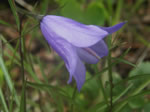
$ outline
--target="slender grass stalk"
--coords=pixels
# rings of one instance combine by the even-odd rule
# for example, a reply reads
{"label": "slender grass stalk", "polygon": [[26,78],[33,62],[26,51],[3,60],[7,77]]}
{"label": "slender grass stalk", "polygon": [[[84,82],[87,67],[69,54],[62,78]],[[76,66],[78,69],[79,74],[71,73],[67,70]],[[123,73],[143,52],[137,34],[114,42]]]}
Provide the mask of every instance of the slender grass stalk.
{"label": "slender grass stalk", "polygon": [[[23,36],[29,33],[35,29],[35,28],[39,26],[39,23],[35,25],[27,30],[28,31],[23,32],[22,36]],[[15,38],[3,43],[4,45],[7,44],[8,44],[14,41],[19,39],[21,37],[17,37]]]}
{"label": "slender grass stalk", "polygon": [[100,87],[104,98],[105,102],[107,105],[108,106],[109,106],[108,97],[104,89],[103,83],[102,82],[102,78],[100,78],[99,81]]}
{"label": "slender grass stalk", "polygon": [[112,39],[110,35],[108,38],[108,44],[109,50],[108,59],[107,63],[108,61],[108,74],[109,78],[110,90],[110,98],[109,102],[110,106],[109,108],[109,112],[112,112],[113,108],[113,83],[112,70],[112,63],[111,50],[110,51],[111,47],[112,44],[111,43]]}
{"label": "slender grass stalk", "polygon": [[[100,102],[100,103],[95,106],[96,107],[89,109],[91,110],[87,112],[100,112],[104,109],[108,107],[106,103],[107,102]],[[113,105],[115,103],[123,96],[129,91],[129,88],[130,90],[133,85],[134,84],[130,84],[127,88],[115,97],[114,97],[113,101]],[[115,112],[115,111],[114,110],[114,112]]]}
{"label": "slender grass stalk", "polygon": [[0,37],[0,56],[4,55],[3,54],[2,49],[2,41]]}
{"label": "slender grass stalk", "polygon": [[[19,50],[20,56],[21,70],[22,80],[22,84],[25,85],[25,81],[24,68],[24,60],[23,47],[22,49],[23,45],[21,45],[25,42],[23,42],[22,29],[22,23],[23,15],[20,21],[19,33],[20,39]],[[26,89],[24,85],[22,89],[24,93],[23,95],[24,103],[23,112],[26,112]]]}
{"label": "slender grass stalk", "polygon": [[[0,66],[4,74],[5,79],[7,83],[11,93],[15,92],[14,93],[14,95],[17,106],[19,106],[19,100],[15,90],[14,89],[14,85],[12,81],[9,73],[4,62],[2,55],[0,55]],[[13,92],[13,90],[14,90],[14,91]]]}
{"label": "slender grass stalk", "polygon": [[[8,109],[7,104],[4,97],[1,87],[1,84],[0,87],[0,100],[2,101],[0,101],[2,104],[5,111],[5,112],[9,112]],[[2,47],[2,40],[0,40],[0,56],[2,57],[3,53],[2,50],[3,52]]]}
{"label": "slender grass stalk", "polygon": [[112,112],[113,104],[112,100],[113,102],[112,96],[113,98],[113,81],[112,72],[111,59],[111,52],[110,50],[108,57],[108,67],[109,65],[108,72],[109,77],[110,89],[110,111],[108,112]]}
{"label": "slender grass stalk", "polygon": [[[73,92],[72,99],[73,103],[74,101],[76,96],[77,90],[77,88],[75,88]],[[72,103],[71,105],[70,112],[74,112],[74,104]]]}
{"label": "slender grass stalk", "polygon": [[117,6],[115,13],[115,17],[113,23],[113,25],[117,23],[119,20],[121,15],[121,11],[123,7],[124,0],[119,0]]}
{"label": "slender grass stalk", "polygon": [[15,18],[16,23],[17,27],[17,29],[19,29],[20,23],[18,13],[17,13],[15,4],[14,0],[8,0],[8,2],[10,6],[12,12]]}
{"label": "slender grass stalk", "polygon": [[7,25],[5,26],[11,27],[12,25],[5,21],[4,20],[0,20],[0,24]]}
{"label": "slender grass stalk", "polygon": [[112,17],[113,12],[112,1],[113,0],[106,0],[107,6],[110,14]]}
{"label": "slender grass stalk", "polygon": [[0,101],[2,104],[5,112],[9,112],[8,109],[5,99],[5,98],[2,91],[1,86],[0,88],[0,100],[2,101]]}
{"label": "slender grass stalk", "polygon": [[22,14],[28,16],[35,18],[35,19],[40,21],[44,16],[45,15],[40,15],[30,12],[27,11],[22,9],[22,8],[17,7],[17,11]]}

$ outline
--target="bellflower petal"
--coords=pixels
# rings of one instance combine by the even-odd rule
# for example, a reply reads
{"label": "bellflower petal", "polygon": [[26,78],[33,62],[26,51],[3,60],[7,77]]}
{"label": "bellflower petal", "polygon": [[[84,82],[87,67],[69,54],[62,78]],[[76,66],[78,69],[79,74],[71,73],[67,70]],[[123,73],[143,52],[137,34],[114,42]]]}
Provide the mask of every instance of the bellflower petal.
{"label": "bellflower petal", "polygon": [[82,61],[90,64],[96,64],[99,60],[99,58],[98,58],[93,55],[91,54],[93,53],[87,52],[89,51],[84,49],[86,48],[77,48],[77,52],[79,56]]}
{"label": "bellflower petal", "polygon": [[84,62],[91,63],[89,64],[94,64],[98,62],[100,58],[105,57],[108,53],[108,49],[103,39],[107,35],[117,31],[118,30],[125,24],[125,22],[115,25],[111,27],[101,27],[93,25],[85,25],[70,19],[64,17],[51,15],[50,15],[43,17],[43,18],[40,23],[40,27],[43,34],[45,38],[49,44],[61,57],[64,61],[67,69],[69,72],[70,77],[69,78],[68,83],[72,83],[72,78],[74,78],[77,84],[78,91],[80,91],[80,90],[83,85],[85,81],[86,68],[85,67],[83,63]]}
{"label": "bellflower petal", "polygon": [[[77,60],[76,68],[75,66],[75,71],[72,76],[73,76],[77,84],[77,85],[78,90],[79,92],[82,87],[85,81],[85,77],[86,71],[85,67],[83,63],[80,59],[79,57]],[[69,83],[72,81],[71,76],[68,82]]]}
{"label": "bellflower petal", "polygon": [[83,61],[90,64],[96,64],[99,60],[101,58],[105,56],[107,56],[108,52],[108,48],[104,41],[105,40],[102,40],[100,41],[94,45],[89,47],[90,48],[78,48],[77,51],[78,54],[82,61]]}
{"label": "bellflower petal", "polygon": [[119,30],[126,22],[122,22],[120,23],[110,27],[99,27],[102,29],[106,31],[110,34],[111,34]]}
{"label": "bellflower petal", "polygon": [[68,69],[70,76],[69,80],[68,81],[69,84],[72,80],[72,78],[73,76],[77,83],[78,90],[80,90],[85,80],[85,68],[84,64],[80,61],[80,59],[77,54],[76,52],[76,48],[69,43],[65,40],[59,37],[54,33],[53,32],[49,32],[49,31],[45,26],[45,25],[41,23],[41,30],[44,36],[47,41],[51,46],[61,57],[64,61],[67,69]]}
{"label": "bellflower petal", "polygon": [[108,32],[96,26],[91,27],[90,25],[84,25],[79,23],[75,21],[64,17],[58,16],[54,16],[50,15],[52,16],[45,16],[42,21],[43,23],[44,24],[48,26],[46,27],[50,28],[48,29],[54,32],[62,38],[66,40],[72,44],[78,47],[87,47],[93,45],[104,38],[104,37],[108,35]]}
{"label": "bellflower petal", "polygon": [[108,55],[108,48],[105,42],[103,41],[105,40],[102,40],[100,41],[94,45],[89,47],[94,51],[94,53],[95,51],[97,55],[101,58]]}

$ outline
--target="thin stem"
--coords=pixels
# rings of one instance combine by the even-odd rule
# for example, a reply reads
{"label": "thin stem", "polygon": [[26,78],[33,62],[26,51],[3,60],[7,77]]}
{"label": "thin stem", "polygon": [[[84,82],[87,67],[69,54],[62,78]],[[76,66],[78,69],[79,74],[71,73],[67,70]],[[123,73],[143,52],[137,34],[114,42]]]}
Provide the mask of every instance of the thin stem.
{"label": "thin stem", "polygon": [[74,110],[74,106],[73,102],[75,98],[77,90],[77,88],[75,88],[73,92],[72,98],[72,102],[70,110],[72,110],[69,112],[73,112]]}
{"label": "thin stem", "polygon": [[113,102],[112,96],[113,98],[113,83],[112,72],[111,59],[111,53],[109,53],[108,64],[109,67],[108,72],[109,77],[110,89],[110,111],[108,112],[112,112],[113,104],[112,100]]}
{"label": "thin stem", "polygon": [[[113,106],[113,83],[112,70],[112,66],[111,53],[111,49],[110,51],[109,49],[108,59],[108,73],[109,77],[110,89],[110,98],[109,105],[110,103],[109,112],[112,112]],[[109,36],[108,39],[109,44],[109,48],[110,50],[111,46],[111,36]]]}
{"label": "thin stem", "polygon": [[[22,16],[20,23],[19,34],[20,38],[19,49],[20,55],[21,69],[22,80],[22,84],[25,85],[25,81],[24,68],[24,57],[22,45],[23,46],[22,44],[23,42],[22,29],[22,21],[23,17]],[[26,88],[25,90],[24,85],[22,91],[24,88],[24,93],[23,97],[24,101],[24,112],[26,112]]]}
{"label": "thin stem", "polygon": [[38,20],[43,20],[41,19],[45,16],[43,15],[38,15],[31,12],[29,12],[18,7],[17,8],[18,13],[19,13],[30,16]]}
{"label": "thin stem", "polygon": [[109,104],[107,95],[104,89],[103,82],[102,81],[102,77],[100,77],[99,82],[102,93],[104,98],[105,102],[109,108]]}
{"label": "thin stem", "polygon": [[3,50],[2,44],[2,40],[0,38],[0,56],[4,55],[3,54],[3,53],[2,50],[3,52],[2,48]]}
{"label": "thin stem", "polygon": [[[37,24],[30,28],[25,32],[22,34],[22,37],[26,35],[26,34],[30,32],[35,28],[40,25],[38,24],[40,23]],[[4,45],[12,42],[19,39],[20,37],[21,36],[17,37],[8,41],[2,44],[4,44]]]}

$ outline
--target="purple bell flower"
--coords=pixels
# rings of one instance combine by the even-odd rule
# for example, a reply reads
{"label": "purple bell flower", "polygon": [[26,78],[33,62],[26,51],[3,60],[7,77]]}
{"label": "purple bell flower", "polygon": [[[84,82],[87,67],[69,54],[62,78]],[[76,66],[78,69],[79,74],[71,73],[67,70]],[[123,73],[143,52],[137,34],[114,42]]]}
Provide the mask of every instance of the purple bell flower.
{"label": "purple bell flower", "polygon": [[93,25],[85,25],[68,18],[62,17],[60,16],[48,15],[43,17],[40,23],[40,27],[43,34],[45,38],[49,44],[58,54],[64,60],[66,67],[69,72],[70,77],[69,78],[68,83],[71,83],[72,79],[72,77],[74,78],[77,84],[78,91],[80,91],[80,90],[83,85],[85,81],[85,77],[86,71],[83,61],[84,62],[91,64],[96,64],[99,60],[101,58],[107,55],[108,54],[108,50],[107,46],[104,41],[103,38],[112,33],[115,32],[121,28],[125,23],[126,22],[123,22],[114,26],[110,27],[101,27]]}

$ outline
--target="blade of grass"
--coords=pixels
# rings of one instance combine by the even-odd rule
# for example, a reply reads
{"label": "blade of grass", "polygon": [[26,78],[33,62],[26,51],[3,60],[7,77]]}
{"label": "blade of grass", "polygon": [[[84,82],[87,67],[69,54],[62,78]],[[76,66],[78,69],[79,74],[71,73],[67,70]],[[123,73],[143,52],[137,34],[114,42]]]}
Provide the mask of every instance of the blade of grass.
{"label": "blade of grass", "polygon": [[[146,78],[150,77],[150,74],[142,74],[144,75],[133,76],[120,81],[115,84],[114,83],[114,87],[115,87],[127,81],[131,80],[135,80],[141,78]],[[126,94],[131,87],[133,87],[133,86],[132,82],[127,88],[113,99],[113,103],[116,103],[120,98]],[[95,106],[91,108],[89,112],[91,112],[94,108],[95,110],[96,111],[101,111],[101,110],[106,108],[107,106],[106,102],[102,102],[104,103],[100,103]],[[146,84],[150,82],[148,81],[149,82],[145,82],[141,87],[136,90],[135,90],[134,94],[140,91],[142,87],[142,90],[144,88],[143,85],[146,86],[144,85],[148,85]],[[124,106],[126,104],[124,103],[120,106]]]}
{"label": "blade of grass", "polygon": [[21,71],[22,83],[23,86],[22,89],[21,101],[20,108],[20,112],[23,111],[21,112],[26,112],[26,84],[24,70],[24,58],[26,54],[25,53],[25,41],[23,36],[22,35],[22,21],[24,17],[23,15],[20,20],[19,33],[20,38],[19,39],[19,47],[20,61],[21,65],[20,67]]}
{"label": "blade of grass", "polygon": [[137,40],[138,40],[143,44],[148,47],[150,48],[150,43],[146,40],[144,39],[142,35],[137,32],[136,31],[135,29],[134,32],[135,36],[136,34]]}
{"label": "blade of grass", "polygon": [[100,77],[98,83],[99,81],[100,87],[100,88],[102,92],[104,99],[105,102],[108,107],[109,107],[109,104],[108,97],[105,91],[102,81],[102,77]]}
{"label": "blade of grass", "polygon": [[8,109],[7,104],[4,97],[1,87],[0,88],[0,98],[1,100],[0,101],[2,104],[5,112],[9,112]]}
{"label": "blade of grass", "polygon": [[67,100],[69,103],[74,104],[76,103],[71,99],[73,98],[69,97],[68,93],[63,90],[62,89],[55,86],[54,86],[47,84],[41,84],[35,83],[27,82],[27,85],[34,88],[41,90],[47,91],[49,94],[50,95],[51,95],[55,102],[57,106],[58,112],[63,112],[63,106],[64,108],[63,104],[62,99]]}
{"label": "blade of grass", "polygon": [[108,74],[110,86],[110,95],[109,98],[110,96],[109,105],[109,112],[112,112],[113,106],[113,83],[112,70],[112,63],[111,50],[110,49],[112,45],[112,37],[110,36],[108,36],[108,40],[106,41],[108,41],[108,45],[109,51],[107,59],[108,65]]}
{"label": "blade of grass", "polygon": [[40,79],[39,79],[31,67],[31,66],[25,63],[25,68],[31,76],[37,83],[41,83]]}
{"label": "blade of grass", "polygon": [[13,91],[11,97],[12,97],[9,102],[10,102],[9,105],[9,112],[13,112],[13,110],[14,112],[13,107],[14,96],[15,92],[14,94],[15,90],[14,92],[15,89],[15,87]]}
{"label": "blade of grass", "polygon": [[2,20],[0,20],[0,24],[1,24],[5,25],[9,27],[12,26],[12,25],[7,22],[6,22]]}
{"label": "blade of grass", "polygon": [[38,66],[39,64],[40,70],[41,72],[45,82],[48,84],[48,80],[45,73],[44,74],[44,69],[39,58],[37,58]]}
{"label": "blade of grass", "polygon": [[[31,76],[31,78],[32,76],[35,81],[40,83],[40,81],[37,76],[33,71],[31,67],[30,68],[30,64],[28,64],[25,62],[24,61],[25,68]],[[16,54],[15,51],[15,49],[9,44],[7,44],[7,46],[10,50],[11,52],[12,50],[13,54],[14,52],[16,57],[15,59],[14,57],[14,62],[20,66],[21,66],[20,62],[19,61],[19,55],[16,51]],[[1,34],[0,36],[2,40],[3,41],[5,42],[3,43],[7,43],[7,41]],[[9,57],[11,60],[12,58],[12,56],[6,52],[4,50],[5,55]]]}
{"label": "blade of grass", "polygon": [[9,4],[15,18],[15,19],[17,26],[17,27],[19,31],[20,23],[20,22],[17,12],[15,5],[16,4],[12,1],[14,0],[8,0]]}
{"label": "blade of grass", "polygon": [[133,84],[130,84],[127,88],[118,95],[116,95],[118,96],[114,98],[113,103],[117,102],[118,100],[128,92],[131,87],[133,87]]}
{"label": "blade of grass", "polygon": [[[77,92],[77,88],[75,86],[72,96],[72,102],[74,102],[74,101],[76,97]],[[75,103],[71,103],[70,111],[73,112],[74,112],[74,104]]]}
{"label": "blade of grass", "polygon": [[[106,0],[107,6],[109,11],[109,15],[111,15],[112,17],[113,11],[113,3],[112,2],[114,1],[110,0]],[[110,21],[109,20],[109,22],[110,22]]]}
{"label": "blade of grass", "polygon": [[132,95],[135,95],[141,92],[144,88],[150,84],[150,80],[146,80],[148,81],[145,81],[138,87],[133,91],[132,90]]}
{"label": "blade of grass", "polygon": [[[102,110],[107,108],[107,106],[106,102],[103,102],[96,104],[94,107],[90,108],[88,112],[101,112]],[[116,96],[118,97],[114,97],[113,102],[114,103],[120,99],[120,98],[126,94],[133,85],[134,84],[130,84],[127,88],[118,95]]]}
{"label": "blade of grass", "polygon": [[137,0],[132,8],[131,13],[134,13],[139,7],[140,9],[140,5],[147,0]]}
{"label": "blade of grass", "polygon": [[63,61],[56,67],[55,68],[52,72],[51,74],[56,74],[57,70],[58,71],[63,67],[64,63]]}
{"label": "blade of grass", "polygon": [[113,21],[113,25],[117,23],[119,20],[121,15],[121,11],[123,10],[121,10],[123,7],[124,0],[119,0],[117,4],[117,7],[115,12],[115,16]]}
{"label": "blade of grass", "polygon": [[118,106],[114,108],[114,112],[120,112],[123,107],[131,100],[137,97],[143,96],[149,94],[150,94],[150,90],[147,90],[143,91],[135,95],[131,96],[128,97],[114,105],[116,105]]}
{"label": "blade of grass", "polygon": [[44,84],[40,83],[39,85],[39,83],[35,83],[29,82],[27,80],[27,86],[37,89],[42,90],[49,91],[50,89],[50,92],[54,92],[55,94],[59,94],[59,95],[64,97],[66,99],[64,100],[68,100],[71,104],[71,101],[73,104],[72,99],[68,93],[62,89],[56,86],[53,86],[49,84]]}
{"label": "blade of grass", "polygon": [[[3,60],[2,56],[0,56],[0,66],[4,74],[5,79],[11,92],[12,93],[14,89],[13,83],[10,77],[10,76],[9,72],[8,72]],[[15,98],[15,100],[17,105],[19,106],[19,100],[17,96],[16,91],[14,96]]]}
{"label": "blade of grass", "polygon": [[130,77],[127,78],[120,81],[115,84],[115,86],[120,85],[122,83],[124,83],[130,80],[134,80],[142,78],[149,78],[150,76],[150,74],[141,74],[143,75],[138,75]]}
{"label": "blade of grass", "polygon": [[11,62],[11,68],[14,64],[14,59],[16,55],[16,53],[19,47],[19,40],[18,40],[15,48],[13,52],[13,55],[11,59],[10,58]]}
{"label": "blade of grass", "polygon": [[41,10],[41,14],[45,15],[47,12],[48,7],[49,3],[49,0],[43,0],[42,4],[40,5],[42,5],[41,8],[42,6]]}
{"label": "blade of grass", "polygon": [[26,80],[23,85],[22,91],[20,104],[20,108],[19,112],[26,112],[26,103],[25,105],[26,101],[26,97],[23,97],[27,95],[25,95],[26,93],[26,89],[25,91],[26,87]]}
{"label": "blade of grass", "polygon": [[[138,87],[133,91],[130,92],[128,97],[125,99],[120,103],[120,102],[116,104],[116,108],[114,109],[115,111],[113,112],[118,112],[127,104],[129,99],[131,99],[136,96],[138,96],[139,93],[140,95],[140,93],[146,86],[150,84],[150,80],[149,80],[145,82],[144,82],[139,86],[141,87]],[[149,91],[150,93],[150,90],[148,90]]]}
{"label": "blade of grass", "polygon": [[118,61],[132,66],[134,67],[138,67],[136,65],[126,60],[119,58],[112,58],[114,61]]}
{"label": "blade of grass", "polygon": [[[26,71],[30,74],[28,75],[32,75],[31,76],[36,82],[40,83],[42,81],[40,81],[35,73],[34,71],[33,73],[33,71],[29,64],[28,64],[24,62]],[[12,58],[11,55],[6,52],[4,52],[4,55],[8,57],[10,60]],[[20,66],[21,65],[18,59],[15,58],[14,61],[16,64]],[[18,53],[17,54],[18,56]]]}
{"label": "blade of grass", "polygon": [[[103,70],[97,73],[91,78],[88,79],[84,82],[86,83],[94,78],[98,78],[99,76],[100,75],[107,71],[108,69],[108,67],[106,67],[102,69]],[[124,56],[126,56],[130,50],[130,48],[129,48],[118,58],[124,58]],[[117,61],[113,63],[112,63],[111,67],[112,65],[112,67],[121,62]]]}
{"label": "blade of grass", "polygon": [[[8,43],[8,42],[4,36],[0,35],[0,37],[4,44],[7,43]],[[15,51],[13,47],[9,44],[7,44],[8,49],[13,52],[15,53]],[[19,58],[19,54],[17,52],[15,56],[18,58]]]}

